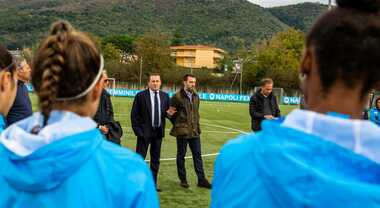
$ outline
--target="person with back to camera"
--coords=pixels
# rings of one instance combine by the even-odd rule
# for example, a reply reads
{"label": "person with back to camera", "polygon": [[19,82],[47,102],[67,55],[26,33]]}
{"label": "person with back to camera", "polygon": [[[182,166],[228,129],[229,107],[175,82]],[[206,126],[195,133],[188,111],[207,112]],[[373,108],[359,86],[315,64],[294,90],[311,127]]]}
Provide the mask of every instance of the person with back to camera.
{"label": "person with back to camera", "polygon": [[16,64],[15,64],[12,56],[8,50],[4,46],[0,46],[0,133],[5,129],[6,125],[6,117],[10,109],[14,102],[16,96],[17,90]]}
{"label": "person with back to camera", "polygon": [[103,58],[93,41],[84,34],[74,29],[68,22],[58,21],[52,25],[49,35],[41,43],[34,57],[32,75],[32,84],[39,100],[40,112],[35,113],[30,117],[9,127],[0,135],[0,207],[114,207],[142,207],[159,207],[157,195],[151,174],[147,166],[140,156],[129,150],[106,141],[92,118],[96,113],[103,86],[103,79],[102,74],[104,63]]}
{"label": "person with back to camera", "polygon": [[308,106],[307,110],[293,110],[282,123],[273,121],[264,121],[261,132],[244,136],[230,142],[223,147],[215,163],[215,172],[213,184],[211,207],[268,207],[290,207],[294,208],[309,207],[317,208],[336,207],[355,208],[364,207],[369,208],[380,207],[380,129],[376,124],[362,119],[362,112],[367,102],[370,90],[380,81],[380,0],[337,0],[337,7],[323,14],[312,27],[306,38],[306,43],[300,69],[301,86],[305,95],[305,102]]}
{"label": "person with back to camera", "polygon": [[15,100],[6,118],[7,122],[7,126],[9,126],[32,115],[33,114],[31,101],[29,97],[29,93],[26,84],[30,81],[31,75],[31,69],[29,65],[23,57],[16,57],[15,59],[16,73],[18,81],[17,82],[17,92]]}
{"label": "person with back to camera", "polygon": [[108,76],[106,71],[103,71],[104,80],[104,84],[100,98],[100,99],[97,111],[94,117],[93,116],[94,121],[98,124],[98,128],[100,129],[101,133],[105,135],[105,138],[109,141],[118,145],[121,145],[121,138],[123,134],[123,130],[119,122],[115,120],[114,116],[113,107],[112,103],[111,96],[107,91],[106,89],[108,84]]}

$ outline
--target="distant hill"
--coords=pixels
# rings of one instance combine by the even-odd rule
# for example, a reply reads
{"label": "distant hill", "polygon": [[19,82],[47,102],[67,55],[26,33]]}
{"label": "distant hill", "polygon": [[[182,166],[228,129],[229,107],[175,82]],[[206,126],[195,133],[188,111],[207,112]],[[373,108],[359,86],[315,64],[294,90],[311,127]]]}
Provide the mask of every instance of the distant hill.
{"label": "distant hill", "polygon": [[269,11],[280,20],[286,24],[302,31],[307,32],[310,28],[317,17],[328,9],[327,5],[316,3],[304,3],[300,4],[270,8],[269,7]]}
{"label": "distant hill", "polygon": [[47,30],[52,21],[59,19],[69,20],[76,28],[96,34],[101,37],[123,34],[138,36],[145,32],[157,27],[162,31],[171,33],[174,37],[181,37],[183,42],[189,44],[210,44],[230,50],[234,50],[242,44],[249,44],[258,39],[267,37],[288,27],[272,14],[276,14],[275,9],[268,10],[244,0],[0,0],[0,42],[13,48],[17,47],[30,46],[35,43]]}

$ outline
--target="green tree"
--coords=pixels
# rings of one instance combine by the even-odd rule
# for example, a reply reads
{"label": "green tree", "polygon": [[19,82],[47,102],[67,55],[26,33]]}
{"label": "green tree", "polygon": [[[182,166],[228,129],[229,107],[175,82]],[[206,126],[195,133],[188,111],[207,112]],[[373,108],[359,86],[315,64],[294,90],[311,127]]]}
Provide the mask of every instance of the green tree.
{"label": "green tree", "polygon": [[179,31],[181,30],[176,30],[173,35],[172,42],[171,40],[171,45],[174,46],[184,45],[184,35]]}
{"label": "green tree", "polygon": [[120,62],[122,53],[122,51],[117,48],[111,43],[108,43],[103,46],[102,47],[102,52],[103,56],[106,61],[115,61],[115,60]]}
{"label": "green tree", "polygon": [[263,40],[253,46],[250,53],[246,56],[251,57],[252,61],[244,65],[246,75],[244,80],[246,84],[252,84],[257,85],[260,80],[265,77],[271,77],[275,82],[276,87],[289,88],[295,89],[298,88],[298,70],[302,54],[302,50],[304,46],[304,34],[297,30],[291,28],[285,31],[278,33],[268,40]]}
{"label": "green tree", "polygon": [[109,76],[114,78],[119,81],[124,82],[128,82],[137,83],[139,80],[139,66],[137,63],[133,62],[123,63],[119,61],[111,60],[106,62],[106,68]]}
{"label": "green tree", "polygon": [[133,44],[134,40],[135,39],[127,35],[116,35],[118,36],[113,36],[103,39],[102,44],[104,45],[108,43],[109,43],[113,44],[116,48],[122,51],[123,53],[128,54],[132,54],[134,51],[134,46]]}
{"label": "green tree", "polygon": [[145,76],[152,72],[157,72],[163,75],[167,73],[171,73],[171,70],[175,67],[174,60],[171,56],[170,43],[170,39],[168,35],[156,30],[154,31],[148,32],[138,39],[137,40],[135,45],[137,57],[138,56],[140,62],[142,59],[143,73]]}

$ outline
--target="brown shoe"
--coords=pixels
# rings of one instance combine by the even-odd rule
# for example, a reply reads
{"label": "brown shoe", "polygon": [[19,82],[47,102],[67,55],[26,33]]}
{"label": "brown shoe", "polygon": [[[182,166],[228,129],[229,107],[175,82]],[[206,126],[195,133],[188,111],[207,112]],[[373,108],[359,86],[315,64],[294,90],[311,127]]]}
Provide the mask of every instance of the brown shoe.
{"label": "brown shoe", "polygon": [[212,187],[212,186],[207,179],[202,179],[204,180],[199,180],[197,186],[201,188],[211,189]]}
{"label": "brown shoe", "polygon": [[188,183],[186,182],[188,181],[181,181],[180,184],[181,187],[185,188],[189,188],[190,187]]}

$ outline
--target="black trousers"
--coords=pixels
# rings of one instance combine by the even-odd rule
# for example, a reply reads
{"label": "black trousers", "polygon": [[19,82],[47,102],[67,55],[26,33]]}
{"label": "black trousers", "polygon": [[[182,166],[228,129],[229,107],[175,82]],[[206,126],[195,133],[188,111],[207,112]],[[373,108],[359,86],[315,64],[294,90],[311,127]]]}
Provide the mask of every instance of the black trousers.
{"label": "black trousers", "polygon": [[203,167],[203,163],[201,153],[201,148],[200,137],[196,137],[188,139],[182,138],[178,138],[177,136],[177,157],[176,159],[178,176],[181,181],[186,181],[185,157],[187,150],[187,144],[189,144],[190,149],[192,153],[193,159],[194,168],[198,178],[198,181],[206,179],[205,178],[205,176]]}
{"label": "black trousers", "polygon": [[137,139],[136,152],[142,156],[145,160],[146,157],[149,145],[150,143],[150,168],[152,172],[154,179],[154,181],[157,185],[157,180],[160,162],[160,155],[161,151],[162,137],[160,133],[161,130],[156,130],[158,131],[153,131],[152,135],[150,138],[138,137]]}

